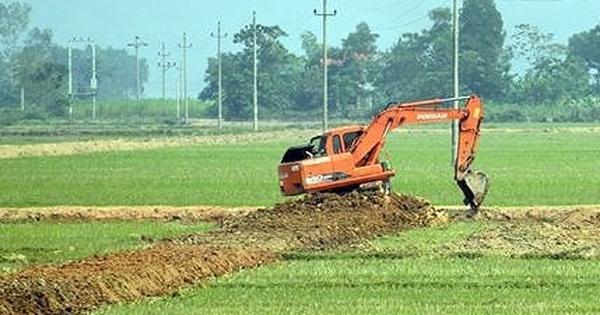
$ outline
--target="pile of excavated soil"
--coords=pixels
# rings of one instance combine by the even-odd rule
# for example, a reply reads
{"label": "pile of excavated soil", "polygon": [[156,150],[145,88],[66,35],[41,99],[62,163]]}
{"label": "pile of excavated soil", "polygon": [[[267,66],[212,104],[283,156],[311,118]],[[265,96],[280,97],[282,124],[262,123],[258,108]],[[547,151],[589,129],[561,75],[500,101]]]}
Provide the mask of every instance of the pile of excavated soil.
{"label": "pile of excavated soil", "polygon": [[308,196],[299,201],[278,204],[272,209],[261,209],[244,216],[238,216],[225,220],[221,229],[207,234],[183,236],[170,240],[175,243],[211,245],[239,248],[252,247],[266,249],[273,252],[282,252],[294,250],[318,250],[329,249],[348,244],[367,238],[396,232],[403,229],[425,226],[433,222],[446,219],[444,213],[437,211],[425,200],[406,195],[392,194],[388,196],[378,193],[363,193],[353,192],[347,195],[327,194],[316,194]]}
{"label": "pile of excavated soil", "polygon": [[466,255],[497,255],[513,257],[537,257],[583,259],[600,258],[600,208],[587,206],[564,209],[545,209],[541,208],[525,210],[505,210],[499,209],[482,211],[475,220],[491,222],[488,228],[475,233],[460,241],[445,245],[438,251],[453,255],[457,254]]}
{"label": "pile of excavated soil", "polygon": [[316,249],[328,249],[358,241],[365,238],[396,232],[403,229],[426,225],[443,218],[427,202],[413,197],[394,194],[387,196],[375,193],[365,194],[352,193],[344,196],[329,194],[308,195],[301,199],[276,205],[273,209],[264,209],[241,216],[237,216],[226,219],[221,228],[211,233],[199,235],[190,235],[161,242],[150,248],[91,258],[59,266],[40,266],[6,275],[0,277],[0,314],[76,314],[105,304],[135,300],[142,297],[170,294],[182,286],[193,284],[208,278],[276,261],[281,253],[286,251]]}
{"label": "pile of excavated soil", "polygon": [[194,246],[166,246],[162,245],[141,250],[124,252],[101,257],[95,257],[59,266],[39,266],[0,278],[0,314],[76,314],[103,304],[130,301],[147,296],[152,296],[173,293],[181,286],[241,269],[254,267],[276,260],[276,256],[265,251],[246,249],[229,249]]}

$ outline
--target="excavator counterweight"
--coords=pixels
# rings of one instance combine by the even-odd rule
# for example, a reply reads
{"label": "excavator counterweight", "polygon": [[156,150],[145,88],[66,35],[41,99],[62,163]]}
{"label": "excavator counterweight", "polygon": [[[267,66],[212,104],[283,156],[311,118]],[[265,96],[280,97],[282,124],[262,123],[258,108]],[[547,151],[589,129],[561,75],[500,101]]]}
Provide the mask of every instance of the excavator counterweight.
{"label": "excavator counterweight", "polygon": [[[483,118],[483,107],[480,99],[475,94],[467,97],[444,99],[436,99],[407,103],[392,104],[375,116],[370,124],[349,126],[332,129],[312,138],[308,144],[289,148],[284,155],[278,168],[281,192],[285,195],[294,195],[310,192],[335,192],[352,190],[373,182],[389,183],[390,178],[395,175],[395,171],[390,167],[389,162],[380,160],[380,153],[385,143],[387,134],[398,127],[414,124],[438,123],[455,120],[459,122],[458,139],[455,166],[455,179],[464,196],[464,203],[470,207],[469,215],[474,215],[485,198],[489,187],[489,180],[485,173],[470,169],[474,159],[480,132],[480,125]],[[443,106],[449,101],[466,100],[464,107],[456,109]]]}

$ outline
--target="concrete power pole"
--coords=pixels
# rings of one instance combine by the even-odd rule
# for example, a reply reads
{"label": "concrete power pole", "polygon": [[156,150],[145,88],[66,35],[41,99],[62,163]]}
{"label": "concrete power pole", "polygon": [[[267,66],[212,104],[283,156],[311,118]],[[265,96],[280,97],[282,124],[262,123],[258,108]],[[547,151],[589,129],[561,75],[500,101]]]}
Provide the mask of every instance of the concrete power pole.
{"label": "concrete power pole", "polygon": [[316,9],[312,12],[317,16],[322,16],[323,18],[322,28],[323,32],[323,70],[323,130],[328,129],[328,123],[327,119],[328,113],[328,61],[327,47],[326,24],[328,16],[334,16],[338,13],[335,9],[332,14],[327,12],[327,0],[323,0],[323,11],[318,14]]}
{"label": "concrete power pole", "polygon": [[139,101],[140,99],[141,81],[140,74],[139,53],[139,47],[145,46],[149,46],[146,42],[142,41],[140,37],[136,35],[133,43],[128,43],[127,46],[132,47],[134,47],[135,51],[136,65],[136,100]]}
{"label": "concrete power pole", "polygon": [[253,130],[256,131],[258,130],[258,99],[257,78],[257,35],[256,18],[256,14],[253,10],[253,111],[254,117]]}
{"label": "concrete power pole", "polygon": [[182,93],[182,89],[183,83],[182,85],[183,77],[183,68],[181,65],[177,67],[178,75],[177,84],[176,99],[177,97],[176,104],[176,113],[178,121],[180,121],[180,116],[181,118],[180,111],[181,102],[183,91]]}
{"label": "concrete power pole", "polygon": [[96,57],[96,46],[94,42],[90,40],[90,44],[92,48],[92,76],[90,80],[90,86],[92,98],[92,116],[93,120],[96,120],[96,108],[97,82],[97,78]]}
{"label": "concrete power pole", "polygon": [[[458,13],[458,5],[457,0],[453,0],[453,71],[454,79],[453,77],[454,89],[454,98],[457,99],[459,96],[460,91],[459,90],[459,36]],[[458,145],[457,141],[458,125],[458,121],[452,121],[452,165],[456,164]],[[454,109],[458,109],[458,100],[455,100],[453,104]]]}
{"label": "concrete power pole", "polygon": [[74,100],[73,91],[73,72],[72,51],[73,41],[69,39],[68,46],[68,85],[69,107],[69,119],[72,119],[73,107],[73,98]]}
{"label": "concrete power pole", "polygon": [[[69,118],[72,119],[73,109],[73,102],[77,95],[92,95],[92,118],[96,120],[96,105],[97,83],[96,58],[96,48],[93,39],[80,37],[80,38],[73,37],[68,43],[68,84],[69,106]],[[91,46],[92,56],[92,64],[89,91],[85,92],[75,92],[73,88],[73,54],[72,50],[75,43],[83,43]],[[23,94],[21,98],[25,98]]]}
{"label": "concrete power pole", "polygon": [[185,118],[184,122],[187,126],[189,117],[188,104],[188,98],[187,94],[188,90],[187,79],[187,49],[189,49],[192,45],[187,43],[187,37],[185,31],[183,34],[183,40],[182,44],[179,44],[179,47],[182,48],[183,52],[183,94],[185,110]]}
{"label": "concrete power pole", "polygon": [[166,50],[166,48],[164,42],[163,42],[161,46],[161,51],[158,52],[158,56],[162,59],[161,60],[158,64],[158,65],[161,69],[162,75],[162,100],[166,100],[166,71],[171,68],[177,65],[176,64],[175,62],[171,62],[166,60],[166,57],[171,55]]}
{"label": "concrete power pole", "polygon": [[221,25],[219,20],[218,24],[217,33],[216,37],[212,32],[211,36],[217,38],[218,74],[218,128],[220,129],[222,126],[222,67],[221,44],[221,39],[227,36],[227,34],[221,35]]}

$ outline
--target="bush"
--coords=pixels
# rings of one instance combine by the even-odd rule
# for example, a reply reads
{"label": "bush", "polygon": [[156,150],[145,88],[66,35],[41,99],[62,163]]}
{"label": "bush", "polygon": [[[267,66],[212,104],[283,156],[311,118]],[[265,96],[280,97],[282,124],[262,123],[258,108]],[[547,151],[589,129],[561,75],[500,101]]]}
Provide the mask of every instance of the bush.
{"label": "bush", "polygon": [[6,126],[13,125],[17,123],[18,123],[22,116],[22,112],[20,109],[12,108],[0,108],[0,126]]}

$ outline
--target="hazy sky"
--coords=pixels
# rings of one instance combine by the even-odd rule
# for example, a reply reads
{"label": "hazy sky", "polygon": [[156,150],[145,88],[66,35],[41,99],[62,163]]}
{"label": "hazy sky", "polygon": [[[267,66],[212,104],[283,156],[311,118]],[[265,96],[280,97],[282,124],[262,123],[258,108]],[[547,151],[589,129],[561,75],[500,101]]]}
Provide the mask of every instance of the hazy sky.
{"label": "hazy sky", "polygon": [[[189,42],[192,46],[188,53],[189,94],[196,95],[204,85],[204,73],[208,57],[216,55],[217,41],[210,35],[217,32],[217,22],[221,20],[222,30],[227,36],[222,43],[223,52],[240,50],[243,46],[232,43],[232,35],[252,21],[252,11],[256,11],[258,24],[281,26],[290,35],[283,41],[287,48],[300,54],[301,34],[306,31],[312,31],[321,42],[321,18],[314,16],[313,10],[322,11],[322,0],[256,0],[252,1],[236,0],[199,0],[193,1],[166,0],[20,0],[33,6],[31,26],[53,29],[55,42],[66,46],[70,37],[91,37],[101,47],[127,48],[134,54],[133,48],[126,47],[138,34],[149,46],[140,48],[140,56],[148,60],[150,68],[150,78],[145,87],[147,96],[160,96],[161,78],[158,53],[163,42],[171,54],[171,60],[179,63],[182,51],[177,45],[181,43],[183,31],[187,32]],[[378,45],[379,49],[388,49],[395,43],[400,35],[407,32],[416,32],[429,27],[427,12],[436,7],[452,5],[453,0],[379,0],[375,1],[343,0],[328,0],[328,11],[337,10],[337,16],[328,19],[328,44],[336,46],[361,22],[367,22],[373,32],[379,34]],[[527,23],[537,26],[545,33],[553,33],[557,41],[566,44],[569,36],[575,33],[590,29],[600,22],[600,0],[496,0],[496,4],[503,17],[505,29],[510,37],[516,24]],[[174,95],[176,70],[170,69],[168,79],[171,83],[167,93]]]}

